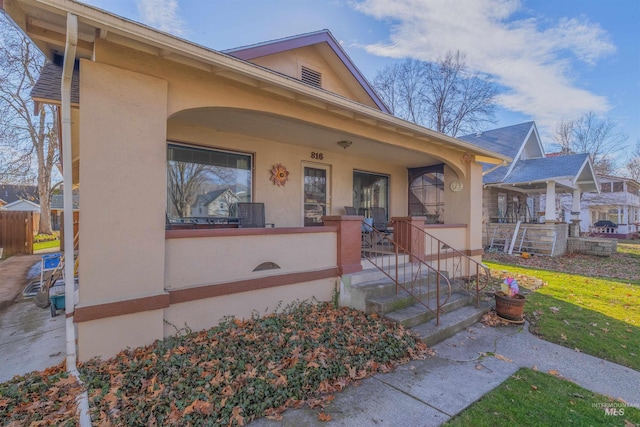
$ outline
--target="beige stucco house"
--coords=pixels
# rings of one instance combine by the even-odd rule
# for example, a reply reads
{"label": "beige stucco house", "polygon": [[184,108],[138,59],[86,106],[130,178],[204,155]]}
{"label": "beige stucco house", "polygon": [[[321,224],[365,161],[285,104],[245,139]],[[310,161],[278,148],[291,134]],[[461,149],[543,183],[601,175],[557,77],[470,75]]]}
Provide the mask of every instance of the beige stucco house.
{"label": "beige stucco house", "polygon": [[[63,145],[72,148],[65,170],[81,193],[79,235],[80,257],[78,302],[66,312],[77,328],[78,358],[109,357],[122,348],[148,344],[186,325],[195,331],[215,324],[225,315],[249,316],[254,309],[261,313],[296,299],[328,300],[343,276],[362,270],[360,254],[361,216],[345,216],[345,206],[354,207],[366,217],[372,208],[383,208],[388,220],[398,221],[412,214],[437,215],[423,227],[477,260],[482,254],[482,163],[500,164],[510,158],[393,117],[328,30],[224,52],[215,51],[71,0],[1,0],[0,5],[58,68],[33,96],[37,101],[62,104]],[[176,188],[186,187],[195,175],[207,183],[194,193],[232,187],[241,201],[263,204],[265,218],[274,228],[241,228],[229,220],[228,227],[167,230],[171,203],[187,204],[186,198],[175,197]],[[75,62],[76,77],[70,90],[64,88]],[[177,169],[183,170],[182,181],[170,178]],[[62,72],[63,91],[54,82]]]}

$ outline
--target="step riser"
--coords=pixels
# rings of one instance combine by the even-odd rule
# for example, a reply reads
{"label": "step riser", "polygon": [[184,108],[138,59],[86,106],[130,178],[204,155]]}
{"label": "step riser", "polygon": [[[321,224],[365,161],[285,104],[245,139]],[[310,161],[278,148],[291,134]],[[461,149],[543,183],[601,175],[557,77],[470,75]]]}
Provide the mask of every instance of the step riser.
{"label": "step riser", "polygon": [[421,341],[430,347],[448,338],[478,322],[480,319],[489,309],[481,310],[477,313],[461,321],[454,324],[439,328],[437,331],[427,336],[421,338]]}
{"label": "step riser", "polygon": [[[371,297],[367,299],[367,313],[372,313],[385,314],[408,307],[416,303],[417,298],[421,300],[435,298],[437,293],[436,287],[435,283],[432,282],[428,292],[424,291],[413,295],[407,293],[401,288],[399,288],[399,294],[395,296],[395,291],[391,296],[391,298],[379,298]],[[441,295],[443,295],[447,290],[446,286],[441,286]],[[455,292],[454,288],[451,292]]]}
{"label": "step riser", "polygon": [[[396,321],[407,328],[413,327],[435,319],[435,313],[430,310],[426,310],[426,311],[404,319],[399,321],[391,317],[385,316],[390,319]],[[470,304],[471,298],[463,297],[450,302],[441,307],[441,314],[448,313]],[[435,302],[430,306],[435,311]]]}

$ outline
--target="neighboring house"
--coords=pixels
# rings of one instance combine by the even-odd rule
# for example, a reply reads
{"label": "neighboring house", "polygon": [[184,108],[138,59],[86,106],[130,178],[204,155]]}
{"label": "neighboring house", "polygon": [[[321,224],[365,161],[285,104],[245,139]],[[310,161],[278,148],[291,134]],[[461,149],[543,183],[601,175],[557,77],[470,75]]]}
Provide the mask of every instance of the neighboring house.
{"label": "neighboring house", "polygon": [[[485,165],[483,173],[483,221],[485,225],[484,244],[490,247],[498,242],[502,250],[509,245],[517,245],[519,241],[527,241],[529,248],[523,247],[521,251],[530,251],[548,255],[562,255],[566,250],[566,240],[570,232],[566,223],[562,205],[558,199],[560,194],[568,194],[571,201],[568,219],[577,226],[579,219],[581,193],[598,191],[596,176],[588,154],[581,154],[547,157],[534,122],[524,123],[460,137],[463,140],[514,159],[502,166]],[[519,224],[518,229],[512,224]],[[578,234],[577,229],[572,232]]]}
{"label": "neighboring house", "polygon": [[[632,179],[628,178],[604,175],[597,175],[600,186],[600,192],[586,193],[582,196],[580,231],[595,236],[613,237],[626,239],[636,237],[640,231],[640,183]],[[614,227],[608,226],[603,221],[614,223]],[[603,224],[598,227],[598,223]]]}
{"label": "neighboring house", "polygon": [[0,185],[0,206],[1,206],[20,200],[26,200],[34,203],[39,204],[39,195],[37,186],[25,185],[15,185],[8,184],[4,185]]}
{"label": "neighboring house", "polygon": [[[51,197],[50,207],[51,213],[52,229],[55,231],[60,231],[62,227],[62,217],[64,209],[63,204],[63,194],[52,194]],[[74,213],[74,217],[78,215],[77,212],[79,212],[79,194],[77,194],[77,191],[74,191],[72,202],[73,209]]]}
{"label": "neighboring house", "polygon": [[[508,156],[393,117],[329,31],[325,30],[220,53],[91,7],[68,0],[16,0],[0,4],[51,61],[31,95],[39,102],[68,105],[56,83],[65,57],[78,63],[70,98],[70,120],[61,124],[71,136],[73,183],[81,187],[79,300],[72,318],[77,326],[78,355],[83,360],[96,356],[110,357],[123,348],[150,344],[186,325],[194,331],[213,326],[225,315],[250,316],[253,310],[264,311],[298,299],[328,300],[345,276],[361,271],[361,217],[345,215],[345,205],[369,215],[375,208],[397,224],[405,224],[411,213],[430,214],[432,224],[417,223],[478,261],[482,254],[482,166],[512,160]],[[266,221],[276,227],[164,230],[172,200],[182,210],[197,192],[197,188],[230,188],[242,200],[264,204]],[[78,19],[77,50],[64,44],[75,36],[74,16]]]}
{"label": "neighboring house", "polygon": [[224,217],[229,216],[229,210],[232,205],[240,201],[240,199],[230,188],[211,191],[197,197],[194,204],[191,208],[191,216],[198,217]]}
{"label": "neighboring house", "polygon": [[27,211],[40,213],[40,205],[30,201],[26,200],[18,200],[0,207],[0,209],[8,211]]}

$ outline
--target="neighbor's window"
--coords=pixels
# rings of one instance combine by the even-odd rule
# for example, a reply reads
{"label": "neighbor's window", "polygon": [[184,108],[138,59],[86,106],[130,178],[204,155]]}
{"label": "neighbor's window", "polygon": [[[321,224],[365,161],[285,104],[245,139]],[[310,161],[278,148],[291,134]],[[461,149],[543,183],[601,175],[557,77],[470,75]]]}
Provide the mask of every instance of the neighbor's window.
{"label": "neighbor's window", "polygon": [[409,214],[412,216],[425,216],[427,223],[444,223],[444,180],[443,165],[434,165],[436,166],[413,169],[409,169],[410,188],[409,189]]}
{"label": "neighbor's window", "polygon": [[248,154],[210,149],[199,148],[175,144],[168,144],[167,179],[167,215],[169,219],[193,217],[225,217],[229,215],[229,208],[236,202],[251,202],[252,174],[252,156]]}

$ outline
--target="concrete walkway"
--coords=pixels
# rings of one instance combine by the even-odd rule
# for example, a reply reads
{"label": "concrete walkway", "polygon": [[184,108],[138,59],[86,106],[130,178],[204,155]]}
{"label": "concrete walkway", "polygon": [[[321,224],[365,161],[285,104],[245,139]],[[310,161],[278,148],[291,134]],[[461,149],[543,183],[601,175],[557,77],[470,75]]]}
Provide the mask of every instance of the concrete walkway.
{"label": "concrete walkway", "polygon": [[34,255],[17,255],[0,262],[0,383],[10,379],[15,375],[21,375],[36,370],[42,370],[62,362],[65,358],[65,343],[66,337],[64,312],[59,312],[58,316],[52,318],[49,308],[43,309],[36,306],[32,299],[22,299],[22,292],[25,286],[32,281],[40,279],[40,270],[41,254]]}
{"label": "concrete walkway", "polygon": [[[282,421],[260,419],[253,422],[249,426],[358,426],[439,426],[503,382],[521,367],[536,367],[540,371],[557,370],[560,375],[589,390],[615,398],[621,398],[630,405],[640,408],[640,372],[618,365],[541,340],[529,333],[525,326],[489,327],[479,323],[434,346],[436,356],[423,361],[415,361],[397,368],[394,372],[374,376],[361,382],[359,386],[351,386],[335,396],[335,400],[322,410],[305,408],[285,411]],[[321,411],[332,416],[332,422],[318,421],[318,415]],[[504,357],[481,356],[491,352]]]}

